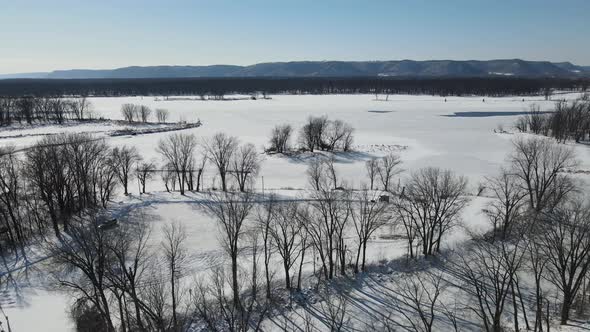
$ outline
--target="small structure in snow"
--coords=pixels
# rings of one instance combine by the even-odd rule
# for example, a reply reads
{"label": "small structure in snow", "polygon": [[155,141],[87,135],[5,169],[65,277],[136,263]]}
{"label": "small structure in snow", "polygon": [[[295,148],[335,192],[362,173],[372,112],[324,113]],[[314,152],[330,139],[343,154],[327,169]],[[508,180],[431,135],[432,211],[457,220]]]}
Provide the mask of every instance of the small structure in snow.
{"label": "small structure in snow", "polygon": [[101,230],[106,230],[112,228],[116,226],[118,222],[117,223],[117,219],[111,219],[109,220],[104,222],[97,226]]}

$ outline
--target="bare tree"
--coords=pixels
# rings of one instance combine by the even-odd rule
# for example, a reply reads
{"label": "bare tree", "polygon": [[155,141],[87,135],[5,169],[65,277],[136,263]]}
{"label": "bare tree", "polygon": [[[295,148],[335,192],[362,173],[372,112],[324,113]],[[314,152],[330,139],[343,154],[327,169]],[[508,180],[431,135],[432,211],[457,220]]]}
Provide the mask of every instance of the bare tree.
{"label": "bare tree", "polygon": [[365,272],[366,254],[367,245],[374,232],[383,226],[388,221],[386,217],[387,207],[386,203],[379,201],[375,194],[370,193],[367,188],[363,188],[360,192],[352,195],[352,198],[349,202],[349,206],[351,217],[357,237],[358,242],[358,246],[354,268],[357,274],[359,271],[359,262],[361,263],[360,270]]}
{"label": "bare tree", "polygon": [[[147,321],[143,318],[144,314],[149,317],[154,317],[152,306],[145,303],[146,299],[143,297],[144,287],[145,283],[160,285],[159,278],[153,278],[154,267],[150,258],[151,254],[148,250],[148,243],[151,229],[140,223],[138,227],[129,227],[123,226],[109,232],[109,240],[106,245],[109,255],[113,257],[114,262],[108,266],[107,274],[106,276],[111,285],[111,290],[115,292],[116,297],[121,300],[118,302],[120,311],[125,311],[125,314],[121,314],[122,322],[123,326],[127,325],[131,329],[132,324],[136,326],[140,329],[146,329]],[[121,303],[122,297],[129,297],[131,303],[129,305]],[[134,313],[128,313],[131,309],[129,307],[133,308]],[[150,299],[152,289],[150,289],[148,300]],[[130,316],[134,316],[133,320]]]}
{"label": "bare tree", "polygon": [[167,120],[169,116],[169,111],[166,109],[158,108],[156,109],[155,110],[156,116],[158,123],[166,123]]}
{"label": "bare tree", "polygon": [[142,162],[137,165],[135,172],[139,182],[140,182],[141,188],[141,193],[145,194],[146,192],[146,183],[153,178],[154,173],[156,168],[155,163],[151,162]]}
{"label": "bare tree", "polygon": [[239,190],[243,192],[247,190],[247,185],[256,177],[260,169],[260,158],[254,145],[250,143],[240,146],[232,155],[231,162],[232,168],[231,173],[235,178],[238,184]]}
{"label": "bare tree", "polygon": [[[22,162],[15,154],[14,147],[9,146],[0,148],[0,214],[2,222],[1,226],[2,232],[2,239],[11,245],[18,260],[19,247],[24,258],[26,258],[25,246],[26,226],[23,216],[23,203],[25,179],[22,175],[23,171]],[[0,247],[1,251],[5,247]],[[7,235],[8,239],[3,238]]]}
{"label": "bare tree", "polygon": [[324,149],[325,145],[323,141],[323,137],[325,136],[325,132],[328,125],[328,121],[327,117],[323,116],[324,117],[309,117],[305,125],[301,128],[299,136],[299,142],[302,147],[307,150],[312,152],[316,149]]}
{"label": "bare tree", "polygon": [[152,111],[149,107],[144,105],[140,105],[139,107],[138,105],[137,112],[139,113],[139,117],[141,120],[141,122],[145,123],[149,122],[149,118],[151,115]]}
{"label": "bare tree", "polygon": [[326,180],[324,176],[325,172],[325,165],[321,159],[315,158],[310,162],[307,168],[306,173],[307,173],[308,181],[313,190],[320,190]]}
{"label": "bare tree", "polygon": [[520,132],[523,133],[528,131],[528,120],[526,116],[522,116],[518,117],[514,125],[515,129],[516,129]]}
{"label": "bare tree", "polygon": [[165,164],[165,168],[160,174],[161,178],[164,183],[167,192],[173,191],[175,190],[176,182],[176,175],[174,171],[172,170],[172,166],[169,165],[171,164]]}
{"label": "bare tree", "polygon": [[443,236],[458,222],[462,210],[469,201],[465,198],[467,182],[465,178],[454,175],[451,171],[434,168],[424,168],[413,173],[409,181],[396,204],[399,214],[409,222],[408,226],[412,228],[410,232],[416,234],[420,239],[424,256],[428,256],[440,251]]}
{"label": "bare tree", "polygon": [[105,172],[104,162],[108,160],[108,147],[104,141],[96,139],[87,134],[64,134],[50,136],[41,140],[26,152],[25,165],[25,173],[30,182],[32,193],[44,204],[44,208],[52,223],[56,235],[60,235],[59,224],[63,225],[65,232],[68,227],[68,222],[73,215],[86,209],[96,207],[102,201],[103,185],[111,186],[110,181],[103,181]]}
{"label": "bare tree", "polygon": [[370,190],[374,190],[374,183],[379,173],[380,164],[377,158],[371,158],[365,162],[365,166],[370,184]]}
{"label": "bare tree", "polygon": [[390,191],[391,189],[390,187],[393,177],[400,173],[401,171],[398,166],[401,164],[401,160],[399,156],[394,154],[390,154],[385,156],[379,160],[379,166],[377,170],[380,180],[383,186],[383,191]]}
{"label": "bare tree", "polygon": [[533,331],[543,331],[543,324],[544,308],[543,308],[545,293],[542,286],[545,275],[545,271],[548,263],[544,255],[542,248],[542,243],[539,239],[541,232],[533,232],[529,238],[527,248],[528,268],[533,274],[535,285],[535,323]]}
{"label": "bare tree", "polygon": [[546,125],[547,121],[547,117],[540,110],[540,106],[536,104],[531,104],[529,111],[527,115],[528,129],[535,134],[540,134],[543,130]]}
{"label": "bare tree", "polygon": [[[352,139],[353,128],[347,124],[340,120],[335,120],[333,121],[328,121],[324,134],[323,143],[325,149],[329,151],[340,150],[345,151],[349,149]],[[351,142],[347,142],[348,139]]]}
{"label": "bare tree", "polygon": [[204,143],[208,158],[216,165],[222,184],[222,190],[227,192],[227,185],[226,176],[231,163],[232,158],[238,147],[238,142],[237,138],[222,133],[218,133]]}
{"label": "bare tree", "polygon": [[262,237],[265,274],[266,288],[266,296],[269,300],[271,297],[271,283],[272,277],[270,267],[271,258],[274,251],[272,243],[271,226],[273,222],[277,205],[276,198],[273,194],[267,199],[269,200],[257,205],[255,218],[256,222],[256,226]]}
{"label": "bare tree", "polygon": [[414,210],[411,205],[407,200],[405,196],[405,192],[402,191],[402,195],[394,198],[393,207],[394,205],[392,216],[395,224],[401,224],[404,229],[406,238],[408,242],[408,258],[414,258],[418,253],[418,247],[419,243],[416,243],[416,248],[414,248],[414,244],[419,241],[418,230],[418,223],[415,217],[415,215],[420,212]]}
{"label": "bare tree", "polygon": [[[268,302],[260,302],[252,296],[244,295],[239,301],[245,305],[239,306],[234,305],[231,300],[228,300],[225,295],[225,290],[228,286],[227,279],[223,270],[217,269],[214,272],[208,285],[202,282],[198,284],[194,292],[193,303],[197,314],[209,331],[223,331],[236,332],[261,331],[261,325],[267,315],[269,308]],[[245,289],[239,289],[237,293],[242,294],[246,293]]]}
{"label": "bare tree", "polygon": [[163,156],[167,163],[176,174],[180,189],[181,195],[184,195],[188,177],[188,173],[193,171],[190,167],[192,166],[194,158],[194,153],[197,144],[196,137],[192,134],[173,134],[159,141],[157,151]]}
{"label": "bare tree", "polygon": [[247,193],[239,195],[225,192],[224,194],[217,196],[212,196],[212,203],[206,205],[209,210],[215,217],[220,229],[222,246],[230,257],[231,263],[231,277],[232,279],[231,288],[233,292],[233,304],[236,308],[241,306],[239,292],[240,289],[238,275],[238,256],[241,248],[240,241],[244,232],[244,225],[254,205],[252,195]]}
{"label": "bare tree", "polygon": [[111,160],[113,163],[113,168],[117,175],[124,189],[124,194],[128,196],[128,186],[129,178],[131,175],[135,165],[142,159],[135,147],[124,146],[120,148],[116,147],[111,150]]}
{"label": "bare tree", "polygon": [[397,306],[397,311],[404,317],[407,322],[407,326],[410,330],[417,331],[432,332],[435,319],[436,319],[436,308],[440,303],[440,296],[444,290],[444,282],[442,274],[430,274],[419,274],[410,278],[406,278],[400,290],[401,295],[397,298],[401,301]]}
{"label": "bare tree", "polygon": [[114,168],[115,163],[112,159],[112,154],[106,155],[105,159],[102,164],[98,165],[96,169],[96,185],[97,189],[100,199],[101,204],[105,209],[109,201],[115,190],[117,182],[117,172]]}
{"label": "bare tree", "polygon": [[163,230],[164,235],[164,239],[162,243],[162,247],[169,272],[170,280],[172,305],[173,327],[175,331],[180,328],[177,315],[177,310],[180,293],[178,284],[178,280],[182,275],[185,268],[187,256],[186,243],[186,231],[181,224],[174,223],[165,226]]}
{"label": "bare tree", "polygon": [[548,279],[561,291],[563,300],[561,308],[561,324],[567,324],[572,305],[582,285],[590,267],[590,204],[579,201],[565,202],[549,212],[544,213],[540,219],[541,232],[540,233],[541,249],[547,262]]}
{"label": "bare tree", "polygon": [[329,120],[326,116],[318,117],[312,117],[314,116],[308,118],[308,120],[300,130],[299,139],[299,143],[302,148],[312,152],[317,149],[328,151],[336,151],[334,150],[349,151],[352,147],[354,130],[351,126],[340,120]]}
{"label": "bare tree", "polygon": [[546,208],[550,209],[551,207],[556,205],[575,189],[573,182],[566,176],[562,174],[566,169],[577,166],[577,162],[573,150],[549,141],[548,139],[538,138],[531,138],[529,139],[518,139],[513,142],[514,150],[510,158],[513,172],[520,180],[522,185],[527,192],[530,206],[534,211],[539,212]]}
{"label": "bare tree", "polygon": [[123,104],[121,107],[121,112],[123,116],[124,119],[128,122],[134,122],[136,111],[137,106],[136,105],[127,103],[128,104]]}
{"label": "bare tree", "polygon": [[202,156],[201,159],[200,164],[198,164],[197,175],[197,181],[196,190],[197,192],[200,191],[202,185],[204,188],[203,180],[203,176],[207,160],[206,156]]}
{"label": "bare tree", "polygon": [[325,324],[331,332],[338,332],[342,331],[348,325],[350,320],[347,316],[348,302],[347,298],[341,293],[336,294],[332,294],[327,291],[323,298],[323,300],[320,304],[320,310],[324,316],[326,320]]}
{"label": "bare tree", "polygon": [[346,247],[344,230],[350,218],[350,211],[347,206],[348,193],[333,189],[332,183],[327,178],[330,176],[325,172],[321,172],[318,179],[319,189],[310,192],[310,197],[312,200],[309,204],[309,209],[300,209],[300,219],[312,246],[321,261],[322,266],[322,270],[326,279],[332,279],[338,264],[340,265],[340,273],[345,275],[346,255],[347,249]]}
{"label": "bare tree", "polygon": [[510,235],[511,229],[517,222],[523,218],[525,201],[527,194],[519,184],[518,179],[515,175],[503,169],[498,176],[487,179],[488,186],[491,192],[493,200],[488,206],[485,211],[493,226],[494,236],[500,235],[501,239],[505,239]]}
{"label": "bare tree", "polygon": [[92,103],[84,96],[82,97],[76,98],[70,101],[70,107],[72,111],[73,114],[77,120],[83,120],[89,117],[92,107]]}
{"label": "bare tree", "polygon": [[509,297],[516,273],[520,269],[525,253],[522,243],[518,237],[515,242],[499,241],[492,243],[480,240],[474,240],[468,254],[462,258],[462,262],[457,267],[459,273],[465,279],[471,294],[475,299],[475,304],[470,308],[481,320],[486,332],[499,332],[503,330],[501,318],[505,308],[506,302]]}
{"label": "bare tree", "polygon": [[278,153],[285,153],[289,151],[290,147],[289,141],[291,137],[292,131],[292,126],[288,124],[281,125],[275,126],[271,132],[270,143],[270,151],[274,151]]}
{"label": "bare tree", "polygon": [[283,266],[285,277],[285,285],[286,289],[291,290],[292,286],[290,271],[301,253],[300,247],[301,238],[300,234],[302,229],[298,221],[299,208],[297,203],[290,202],[279,204],[275,210],[275,215],[271,222],[270,233],[274,241],[275,248],[282,259]]}
{"label": "bare tree", "polygon": [[341,140],[341,145],[342,151],[347,152],[352,150],[354,139],[353,132],[354,134],[354,128],[351,126],[347,124],[344,129],[344,134]]}
{"label": "bare tree", "polygon": [[114,327],[109,298],[107,273],[113,262],[107,250],[107,244],[109,236],[98,228],[96,223],[88,222],[81,220],[76,220],[71,222],[68,232],[69,239],[57,242],[46,242],[47,249],[50,254],[55,265],[60,266],[62,271],[67,270],[74,270],[78,272],[77,278],[73,279],[66,274],[55,274],[61,286],[75,292],[81,298],[90,303],[98,312],[101,320],[107,326],[109,331],[115,331]]}

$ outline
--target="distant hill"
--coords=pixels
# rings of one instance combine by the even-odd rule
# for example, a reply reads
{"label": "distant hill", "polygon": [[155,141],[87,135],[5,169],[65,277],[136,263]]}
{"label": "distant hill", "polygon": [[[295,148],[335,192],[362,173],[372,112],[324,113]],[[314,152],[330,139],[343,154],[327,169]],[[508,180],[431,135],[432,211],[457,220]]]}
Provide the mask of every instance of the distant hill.
{"label": "distant hill", "polygon": [[58,70],[46,73],[32,73],[5,75],[0,75],[0,78],[38,78],[61,79],[146,78],[243,77],[403,77],[431,78],[436,77],[487,77],[502,76],[531,77],[535,78],[544,77],[574,78],[579,77],[590,77],[590,66],[578,66],[568,62],[529,61],[518,59],[503,59],[482,61],[472,60],[463,61],[443,60],[415,61],[411,60],[387,61],[303,61],[262,63],[246,66],[224,65],[198,66],[148,66],[144,67],[136,66],[113,69],[101,70],[76,69],[70,70]]}

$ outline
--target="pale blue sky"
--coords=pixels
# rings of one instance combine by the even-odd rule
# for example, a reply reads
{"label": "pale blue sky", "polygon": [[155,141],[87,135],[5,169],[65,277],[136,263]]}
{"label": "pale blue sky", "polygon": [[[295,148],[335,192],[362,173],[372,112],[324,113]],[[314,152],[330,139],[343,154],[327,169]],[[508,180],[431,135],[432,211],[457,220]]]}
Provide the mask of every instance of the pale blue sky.
{"label": "pale blue sky", "polygon": [[164,65],[252,64],[258,62],[304,60],[489,59],[500,58],[521,58],[529,60],[570,61],[576,64],[590,65],[590,0],[514,0],[510,1],[450,0],[377,0],[371,1],[293,0],[191,1],[173,0],[145,1],[105,0],[0,0],[0,73],[28,72],[78,68],[110,68],[134,65]]}

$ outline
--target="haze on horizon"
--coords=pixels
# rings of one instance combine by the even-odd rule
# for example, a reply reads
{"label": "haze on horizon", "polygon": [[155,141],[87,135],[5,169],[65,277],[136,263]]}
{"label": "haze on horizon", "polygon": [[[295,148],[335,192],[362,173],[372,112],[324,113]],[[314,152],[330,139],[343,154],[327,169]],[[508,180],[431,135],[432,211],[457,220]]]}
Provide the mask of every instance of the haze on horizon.
{"label": "haze on horizon", "polygon": [[108,69],[128,66],[173,65],[202,65],[221,64],[246,65],[263,62],[313,60],[427,60],[436,59],[469,60],[507,59],[516,58],[557,62],[568,61],[578,65],[590,65],[590,45],[587,41],[590,30],[586,15],[590,10],[590,2],[582,0],[552,1],[545,0],[497,1],[486,3],[465,0],[447,1],[398,1],[376,0],[366,4],[359,1],[315,1],[305,0],[294,2],[262,0],[234,3],[227,1],[164,1],[145,0],[80,2],[71,0],[25,0],[17,2],[2,1],[0,15],[0,38],[3,42],[0,58],[0,74],[50,71],[60,69]]}

